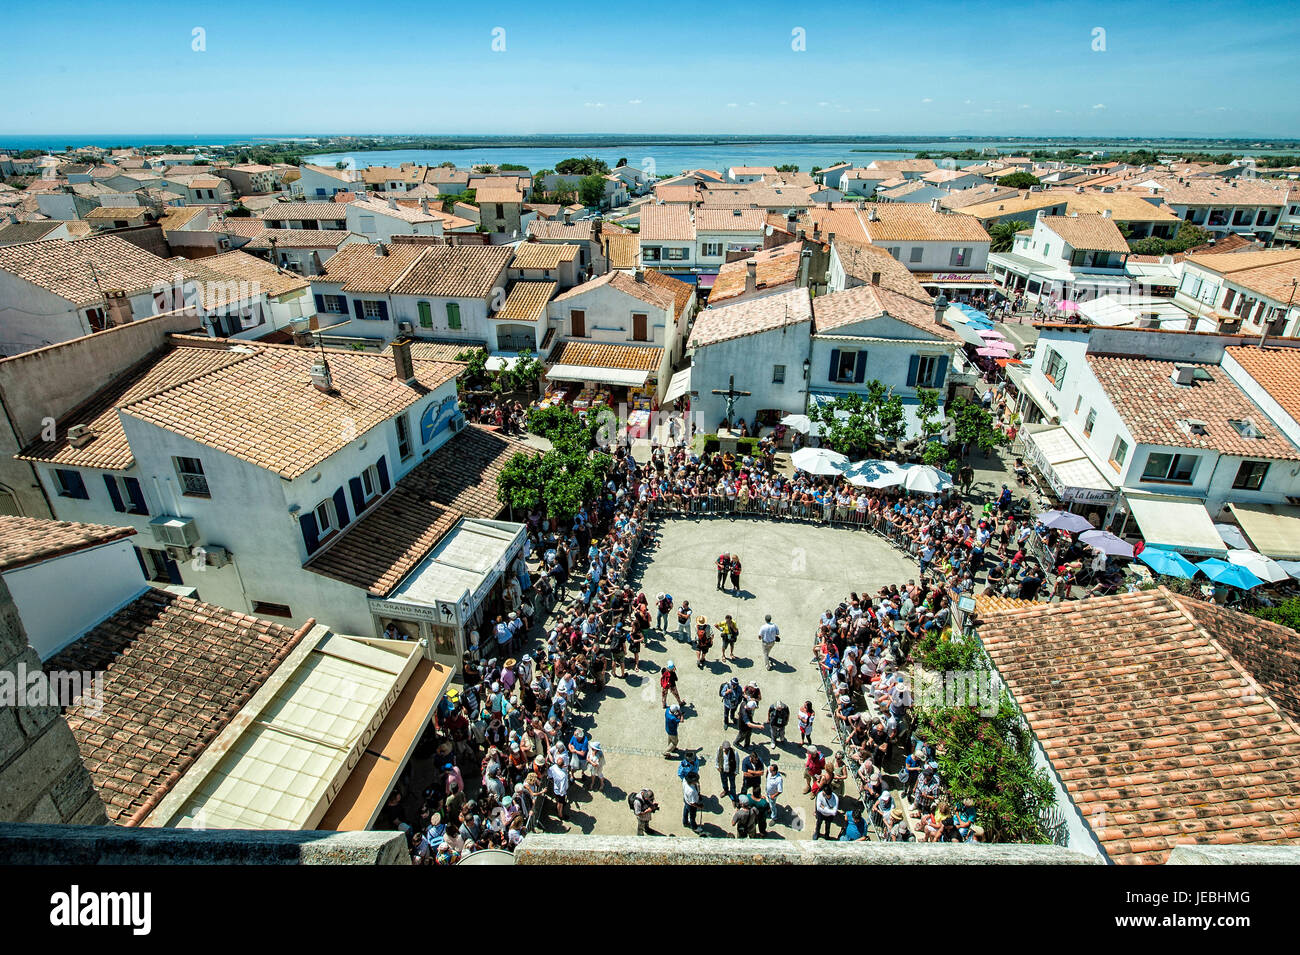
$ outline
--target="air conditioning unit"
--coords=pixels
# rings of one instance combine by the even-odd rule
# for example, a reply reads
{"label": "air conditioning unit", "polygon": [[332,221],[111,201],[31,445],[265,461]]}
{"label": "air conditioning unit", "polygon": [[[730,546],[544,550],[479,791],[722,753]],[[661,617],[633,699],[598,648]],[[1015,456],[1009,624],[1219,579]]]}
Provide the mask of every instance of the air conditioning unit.
{"label": "air conditioning unit", "polygon": [[199,537],[193,518],[162,515],[150,521],[150,526],[156,541],[168,547],[183,548],[188,556],[188,549],[196,543]]}
{"label": "air conditioning unit", "polygon": [[405,334],[409,334],[413,333],[413,324],[408,321],[400,321],[398,324],[399,333]]}
{"label": "air conditioning unit", "polygon": [[179,562],[189,560],[191,556],[190,550],[186,548],[177,546],[167,546],[165,550],[169,557],[175,561]]}
{"label": "air conditioning unit", "polygon": [[454,435],[455,434],[459,433],[467,427],[467,419],[462,415],[456,415],[451,422],[451,429]]}

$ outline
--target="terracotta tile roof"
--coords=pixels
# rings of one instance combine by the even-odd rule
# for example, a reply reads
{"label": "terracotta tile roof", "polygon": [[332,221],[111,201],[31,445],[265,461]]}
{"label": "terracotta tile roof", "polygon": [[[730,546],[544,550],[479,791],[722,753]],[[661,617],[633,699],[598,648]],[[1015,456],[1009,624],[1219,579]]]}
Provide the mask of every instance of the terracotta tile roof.
{"label": "terracotta tile roof", "polygon": [[233,251],[203,258],[201,263],[214,271],[230,277],[239,282],[256,283],[257,288],[269,296],[276,297],[295,291],[309,288],[310,282],[300,275],[274,266],[270,262],[242,251]]}
{"label": "terracotta tile roof", "polygon": [[812,307],[807,289],[795,288],[785,292],[781,292],[755,299],[705,309],[696,316],[687,347],[702,347],[734,339],[812,320]]}
{"label": "terracotta tile roof", "polygon": [[1292,281],[1300,278],[1300,249],[1270,249],[1266,250],[1188,255],[1186,261],[1224,276],[1231,283],[1283,304],[1292,298],[1293,290]]}
{"label": "terracotta tile roof", "polygon": [[[1112,862],[1161,864],[1176,844],[1294,843],[1300,840],[1300,728],[1249,670],[1288,636],[1281,629],[1232,611],[1217,610],[1162,589],[988,614],[979,629],[980,638],[1078,810]],[[1260,626],[1269,628],[1267,647],[1258,635]],[[1244,652],[1235,659],[1230,645]]]}
{"label": "terracotta tile roof", "polygon": [[132,220],[142,220],[150,214],[150,208],[138,205],[121,207],[113,206],[101,206],[87,212],[84,218],[88,221],[113,220],[119,219]]}
{"label": "terracotta tile roof", "polygon": [[7,571],[134,535],[135,528],[33,518],[0,514],[0,571]]}
{"label": "terracotta tile roof", "polygon": [[866,284],[872,284],[873,276],[879,274],[879,284],[886,289],[919,300],[929,306],[932,299],[907,267],[881,247],[837,236],[834,246],[846,275]]}
{"label": "terracotta tile roof", "polygon": [[0,246],[7,246],[35,242],[45,239],[45,237],[65,224],[61,221],[16,222],[0,228]]}
{"label": "terracotta tile roof", "polygon": [[361,170],[362,178],[365,183],[378,185],[393,181],[414,184],[424,181],[426,167],[413,165],[405,168],[380,166],[371,166]]}
{"label": "terracotta tile roof", "polygon": [[694,204],[701,196],[701,190],[697,184],[658,184],[654,191],[655,198],[667,204]]}
{"label": "terracotta tile roof", "polygon": [[567,224],[561,220],[535,219],[528,224],[528,234],[542,241],[562,241],[569,242],[590,241],[594,240],[594,226],[592,220],[575,221]]}
{"label": "terracotta tile roof", "polygon": [[982,617],[988,614],[1000,611],[1008,611],[1029,608],[1042,607],[1038,601],[1013,598],[992,594],[977,594],[976,599],[976,616]]}
{"label": "terracotta tile roof", "polygon": [[378,597],[390,593],[463,517],[495,518],[504,510],[497,498],[497,475],[515,453],[535,454],[537,449],[471,425],[452,438],[397,483],[391,494],[356,522],[330,546],[312,557],[304,566],[307,570],[359,587]]}
{"label": "terracotta tile roof", "polygon": [[393,294],[424,295],[434,297],[458,297],[487,298],[498,285],[503,271],[512,257],[514,251],[508,246],[426,246],[423,254],[407,273],[392,286]]}
{"label": "terracotta tile roof", "polygon": [[695,211],[694,217],[696,233],[705,232],[762,232],[766,224],[766,211],[762,209],[716,209],[702,208]]}
{"label": "terracotta tile roof", "polygon": [[643,206],[640,218],[640,237],[642,241],[693,241],[696,234],[690,207],[679,204],[657,204]]}
{"label": "terracotta tile roof", "polygon": [[581,247],[575,244],[558,244],[539,242],[523,242],[514,248],[514,257],[509,267],[517,269],[557,269],[562,262],[571,262],[577,259]]}
{"label": "terracotta tile roof", "polygon": [[205,206],[185,206],[183,207],[169,207],[159,219],[157,224],[166,231],[180,229],[205,211]]}
{"label": "terracotta tile roof", "polygon": [[[1190,386],[1177,385],[1170,379],[1177,366],[1192,363],[1087,354],[1089,365],[1134,439],[1139,443],[1205,449],[1233,455],[1291,460],[1300,459],[1300,452],[1269,420],[1265,414],[1221,368],[1215,365],[1196,365],[1210,374],[1212,380],[1197,380]],[[1245,438],[1228,422],[1250,420],[1262,437]],[[1205,434],[1188,433],[1178,422],[1203,422]]]}
{"label": "terracotta tile roof", "polygon": [[659,369],[663,356],[663,348],[643,345],[623,345],[571,340],[561,340],[553,349],[547,361],[551,365],[559,364],[655,372]]}
{"label": "terracotta tile roof", "polygon": [[520,203],[524,202],[524,196],[517,182],[512,180],[508,183],[478,187],[475,192],[476,201],[480,206],[484,203],[499,203],[503,204]]}
{"label": "terracotta tile roof", "polygon": [[349,233],[339,230],[305,230],[269,229],[263,219],[251,217],[236,217],[229,216],[209,222],[208,231],[224,233],[249,238],[253,238],[261,235],[266,232],[279,233],[301,231],[306,232],[329,231],[341,237],[345,237]]}
{"label": "terracotta tile roof", "polygon": [[[434,341],[419,339],[414,339],[411,343],[411,354],[413,359],[426,361],[449,362],[456,361],[458,355],[486,344],[469,341]],[[391,342],[379,354],[386,356],[391,362]]]}
{"label": "terracotta tile roof", "polygon": [[688,305],[695,292],[695,286],[658,271],[651,269],[645,269],[643,275],[646,283],[662,292],[668,293],[673,299],[673,317],[679,316]]}
{"label": "terracotta tile roof", "polygon": [[610,269],[633,269],[638,265],[639,247],[639,236],[631,231],[616,233],[602,232],[601,239],[602,247]]}
{"label": "terracotta tile roof", "polygon": [[559,302],[577,298],[606,285],[655,307],[667,310],[674,308],[676,294],[648,281],[638,282],[634,276],[620,271],[612,271],[566,291],[552,301]]}
{"label": "terracotta tile roof", "polygon": [[927,203],[879,204],[869,205],[860,215],[871,243],[898,241],[967,241],[976,243],[989,242],[989,236],[977,220],[960,212],[934,212]]}
{"label": "terracotta tile roof", "polygon": [[[88,467],[106,470],[127,470],[134,465],[134,458],[126,438],[117,408],[157,393],[179,383],[200,377],[213,370],[244,360],[249,356],[225,348],[177,346],[170,344],[142,361],[58,421],[55,432],[58,436],[54,441],[34,443],[18,454],[16,458],[59,466]],[[94,438],[82,447],[74,447],[66,438],[69,428],[78,424],[87,425]]]}
{"label": "terracotta tile roof", "polygon": [[748,290],[748,271],[750,263],[755,266],[755,278],[754,289],[773,289],[797,281],[800,266],[802,247],[801,243],[791,242],[725,264],[720,268],[709,294],[709,303],[715,305],[741,295]]}
{"label": "terracotta tile roof", "polygon": [[45,664],[49,670],[104,671],[102,709],[80,703],[64,711],[84,763],[113,823],[120,825],[137,825],[265,683],[307,631],[308,625],[299,630],[151,588]]}
{"label": "terracotta tile roof", "polygon": [[413,206],[399,204],[395,201],[391,206],[387,200],[366,198],[357,200],[347,205],[364,213],[372,215],[380,215],[414,224],[437,222],[442,220],[442,215],[423,211],[417,203]]}
{"label": "terracotta tile roof", "polygon": [[1279,206],[1288,201],[1288,195],[1293,186],[1286,181],[1256,180],[1186,179],[1181,183],[1175,178],[1158,179],[1161,197],[1170,205],[1217,205]]}
{"label": "terracotta tile roof", "polygon": [[469,172],[453,168],[438,166],[440,167],[431,167],[427,169],[424,179],[425,183],[444,184],[467,184],[469,179]]}
{"label": "terracotta tile roof", "polygon": [[1252,346],[1230,346],[1225,350],[1265,392],[1276,401],[1293,420],[1300,421],[1300,349],[1270,347],[1262,349]]}
{"label": "terracotta tile roof", "polygon": [[1099,214],[1058,216],[1044,215],[1039,220],[1044,226],[1060,237],[1075,250],[1127,253],[1129,248],[1114,220]]}
{"label": "terracotta tile roof", "polygon": [[1072,189],[1050,190],[1048,194],[1063,197],[1067,204],[1067,214],[1098,215],[1109,209],[1113,220],[1128,222],[1176,222],[1180,220],[1172,210],[1160,203],[1153,204],[1141,195],[1133,192],[1115,192],[1105,193],[1094,190],[1086,190],[1080,193]]}
{"label": "terracotta tile roof", "polygon": [[771,166],[740,166],[736,167],[731,167],[728,171],[736,175],[775,175],[777,171],[775,167]]}
{"label": "terracotta tile roof", "polygon": [[264,209],[260,214],[260,218],[266,221],[286,221],[317,220],[342,221],[346,220],[346,203],[327,202],[278,202]]}
{"label": "terracotta tile roof", "polygon": [[907,172],[929,172],[934,170],[938,167],[932,159],[903,159],[901,160],[876,160],[869,164],[870,168],[877,171],[889,171],[898,173]]}
{"label": "terracotta tile roof", "polygon": [[269,249],[273,238],[277,249],[301,248],[306,249],[338,249],[345,240],[353,237],[352,233],[342,230],[286,229],[273,229],[265,228],[254,235],[246,247],[252,249]]}
{"label": "terracotta tile roof", "polygon": [[547,305],[559,284],[552,281],[519,281],[514,283],[500,309],[488,317],[496,320],[530,322],[535,322],[545,317]]}
{"label": "terracotta tile roof", "polygon": [[0,247],[0,269],[45,289],[81,307],[103,304],[105,290],[122,290],[130,295],[148,291],[157,283],[172,284],[177,270],[172,264],[115,235],[96,235],[72,240],[57,239],[25,244]]}
{"label": "terracotta tile roof", "polygon": [[1034,211],[1064,203],[1065,197],[1046,191],[1021,193],[1017,192],[1004,197],[998,196],[986,201],[960,206],[960,211],[965,214],[982,220],[1023,214],[1029,216],[1025,221],[1032,222]]}
{"label": "terracotta tile roof", "polygon": [[819,239],[829,242],[829,235],[834,234],[837,238],[856,240],[866,244],[868,240],[864,218],[852,204],[834,204],[829,207],[821,207],[810,209],[798,217],[798,227],[804,229],[807,236],[812,237],[816,231]]}
{"label": "terracotta tile roof", "polygon": [[340,283],[344,291],[367,293],[386,293],[416,262],[428,250],[427,246],[394,242],[388,245],[356,243],[342,247],[324,263],[322,273],[312,281],[323,283]]}
{"label": "terracotta tile roof", "polygon": [[717,209],[769,209],[807,208],[812,205],[805,187],[789,185],[772,185],[765,182],[755,182],[747,184],[727,184],[713,185],[707,188],[702,198],[702,207]]}
{"label": "terracotta tile roof", "polygon": [[350,351],[328,351],[335,389],[325,394],[314,387],[308,375],[314,353],[303,348],[258,344],[255,352],[241,360],[125,406],[121,413],[146,421],[289,479],[298,478],[350,443],[349,435],[358,437],[463,371],[463,364],[422,362],[416,367],[417,383],[412,387],[395,378],[393,362],[383,356]]}

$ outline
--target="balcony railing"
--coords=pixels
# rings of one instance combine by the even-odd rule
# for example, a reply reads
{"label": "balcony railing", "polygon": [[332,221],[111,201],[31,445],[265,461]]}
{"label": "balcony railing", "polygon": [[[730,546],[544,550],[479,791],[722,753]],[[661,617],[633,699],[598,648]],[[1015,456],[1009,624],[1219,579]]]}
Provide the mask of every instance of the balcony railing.
{"label": "balcony railing", "polygon": [[205,474],[181,473],[179,476],[184,494],[207,497],[211,496]]}

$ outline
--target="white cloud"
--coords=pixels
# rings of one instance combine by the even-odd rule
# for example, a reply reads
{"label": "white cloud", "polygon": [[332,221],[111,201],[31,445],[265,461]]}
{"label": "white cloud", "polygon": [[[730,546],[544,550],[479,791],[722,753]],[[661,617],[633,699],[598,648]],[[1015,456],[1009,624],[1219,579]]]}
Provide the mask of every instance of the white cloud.
{"label": "white cloud", "polygon": [[929,97],[926,97],[921,100],[922,103],[932,103],[933,99]]}
{"label": "white cloud", "polygon": [[1106,109],[1105,104],[1098,103],[1090,107],[1094,110],[1102,110]]}
{"label": "white cloud", "polygon": [[640,105],[643,101],[640,99],[632,99],[628,101],[628,105]]}
{"label": "white cloud", "polygon": [[826,107],[830,105],[828,101],[819,101],[817,104],[818,107]]}
{"label": "white cloud", "polygon": [[605,104],[601,102],[587,102],[582,105],[587,108],[605,108]]}
{"label": "white cloud", "polygon": [[726,104],[727,109],[728,108],[737,108],[739,104],[734,102],[731,102]]}
{"label": "white cloud", "polygon": [[758,104],[754,101],[749,101],[747,104],[748,107],[756,107]]}
{"label": "white cloud", "polygon": [[970,99],[967,99],[963,101],[965,105],[971,105],[974,101]]}
{"label": "white cloud", "polygon": [[1030,104],[1020,104],[1018,109],[1029,109],[1031,108]]}

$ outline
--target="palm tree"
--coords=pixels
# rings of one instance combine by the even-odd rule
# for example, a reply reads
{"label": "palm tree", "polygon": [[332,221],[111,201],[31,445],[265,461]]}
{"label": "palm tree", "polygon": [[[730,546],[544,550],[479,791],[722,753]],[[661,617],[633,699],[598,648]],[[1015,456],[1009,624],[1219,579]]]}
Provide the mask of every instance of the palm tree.
{"label": "palm tree", "polygon": [[1014,237],[1017,232],[1030,228],[1029,223],[1019,220],[997,222],[988,229],[991,240],[990,252],[1009,252],[1014,243]]}

